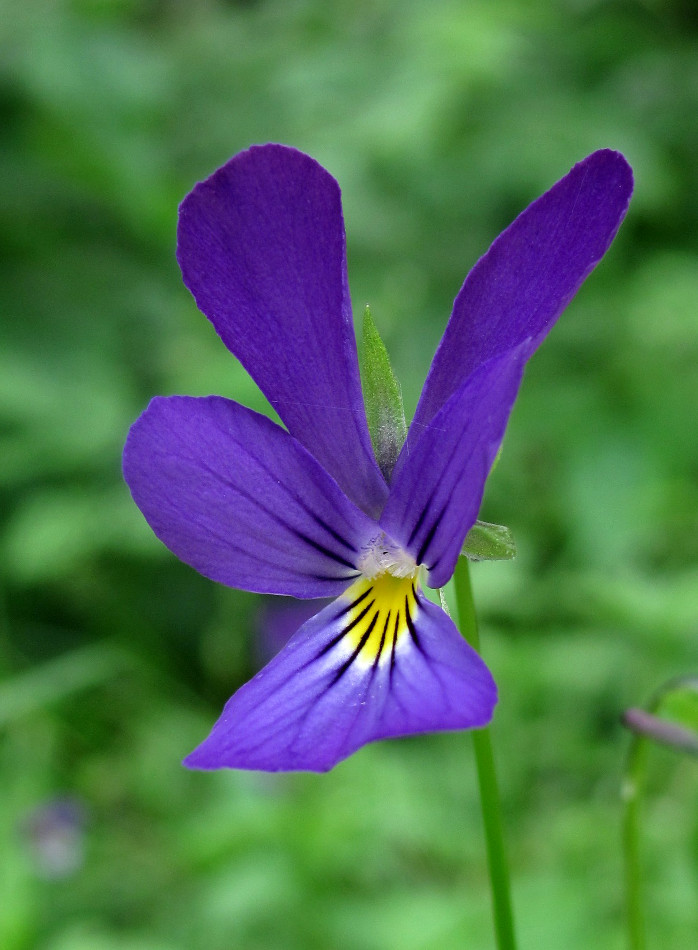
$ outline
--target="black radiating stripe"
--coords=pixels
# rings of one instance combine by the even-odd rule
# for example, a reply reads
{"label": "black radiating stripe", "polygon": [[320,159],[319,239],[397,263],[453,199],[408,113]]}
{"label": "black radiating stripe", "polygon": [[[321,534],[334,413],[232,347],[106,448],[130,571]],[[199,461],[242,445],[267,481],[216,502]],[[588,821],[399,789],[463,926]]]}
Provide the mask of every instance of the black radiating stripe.
{"label": "black radiating stripe", "polygon": [[[359,575],[355,564],[343,558],[324,546],[314,541],[283,518],[274,510],[266,506],[259,498],[247,491],[240,485],[231,480],[224,477],[209,467],[205,466],[210,475],[257,508],[288,531],[331,559],[343,565],[352,569],[354,575]],[[305,512],[316,520],[315,516],[295,493],[286,486],[284,490],[294,502],[300,506]],[[276,482],[277,476],[260,459],[256,458],[254,460],[259,467]],[[351,546],[338,535],[337,539],[352,550]],[[337,580],[337,577],[331,577],[330,580]],[[332,535],[332,529],[326,526]]]}
{"label": "black radiating stripe", "polygon": [[[345,539],[329,525],[312,511],[300,496],[295,493],[288,485],[283,487],[286,494],[309,516],[340,543],[353,553],[358,553],[355,547]],[[274,512],[266,507],[255,497],[246,492],[239,486],[227,479],[220,479],[229,487],[241,494],[264,511],[273,518],[277,520],[288,530],[317,547],[311,540],[300,533],[291,525],[287,523]],[[277,473],[268,467],[260,458],[254,457],[256,463],[273,481],[277,481]],[[337,558],[330,552],[326,552],[332,557]],[[278,404],[273,404],[275,409]],[[216,473],[212,473],[216,477]]]}
{"label": "black radiating stripe", "polygon": [[335,583],[350,580],[352,576],[359,577],[361,572],[355,571],[354,575],[344,575],[340,576],[334,575],[324,575],[315,573],[311,573],[301,576],[307,576],[317,581],[330,582]]}
{"label": "black radiating stripe", "polygon": [[373,667],[375,668],[378,666],[382,653],[386,637],[386,635],[390,619],[391,611],[389,610],[387,615],[382,633],[381,638],[380,644],[374,660]]}
{"label": "black radiating stripe", "polygon": [[408,596],[406,596],[405,601],[406,621],[412,639],[416,648],[423,654],[425,652],[417,633],[415,626],[409,611],[409,605]]}
{"label": "black radiating stripe", "polygon": [[390,680],[392,684],[392,679],[395,662],[396,648],[399,625],[400,611],[398,610],[396,615],[391,648],[390,673]]}
{"label": "black radiating stripe", "polygon": [[291,528],[294,534],[301,540],[305,542],[319,552],[338,563],[344,566],[352,569],[356,573],[356,565],[344,558],[340,555],[314,540],[304,533],[294,528]]}
{"label": "black radiating stripe", "polygon": [[424,564],[424,559],[426,556],[429,546],[434,539],[434,535],[436,534],[436,530],[439,526],[439,519],[437,518],[427,533],[427,535],[423,542],[421,547],[417,553],[417,564]]}
{"label": "black radiating stripe", "polygon": [[377,622],[379,615],[379,611],[376,611],[370,623],[353,652],[342,664],[335,673],[330,685],[335,685],[353,663],[365,645]]}
{"label": "black radiating stripe", "polygon": [[317,524],[333,537],[338,542],[351,552],[355,554],[358,553],[357,549],[338,532],[317,515],[311,512],[311,515]]}
{"label": "black radiating stripe", "polygon": [[425,563],[425,559],[429,548],[433,540],[446,508],[445,504],[429,530],[418,552],[416,559],[417,563],[421,564]]}
{"label": "black radiating stripe", "polygon": [[316,659],[320,659],[324,655],[331,649],[355,626],[363,619],[375,603],[373,599],[351,622],[339,631],[317,654]]}
{"label": "black radiating stripe", "polygon": [[427,513],[430,508],[433,495],[432,495],[422,511],[413,529],[412,530],[408,540],[407,547],[409,548],[412,544],[422,525]]}
{"label": "black radiating stripe", "polygon": [[373,591],[373,587],[369,587],[351,603],[347,606],[341,609],[336,615],[335,620],[336,620],[348,613],[360,603]]}

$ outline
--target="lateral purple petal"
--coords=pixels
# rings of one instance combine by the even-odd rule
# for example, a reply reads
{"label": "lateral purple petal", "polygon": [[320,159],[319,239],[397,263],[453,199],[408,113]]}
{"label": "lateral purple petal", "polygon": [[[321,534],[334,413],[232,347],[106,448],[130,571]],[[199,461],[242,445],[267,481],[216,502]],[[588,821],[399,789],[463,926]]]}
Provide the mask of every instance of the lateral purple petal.
{"label": "lateral purple petal", "polygon": [[380,521],[380,526],[420,564],[424,564],[429,570],[428,581],[431,587],[441,587],[450,579],[467,533],[477,518],[485,483],[502,440],[509,415],[517,394],[526,360],[533,344],[529,340],[505,355],[491,360],[476,371],[444,405],[412,446],[406,443],[398,460],[391,485],[391,493]]}
{"label": "lateral purple petal", "polygon": [[469,273],[455,301],[452,315],[431,366],[408,438],[415,439],[467,377],[488,360],[532,337],[538,346],[585,279],[607,250],[625,215],[633,189],[632,171],[622,154],[609,150],[600,150],[587,157],[541,197],[532,203],[497,239]]}
{"label": "lateral purple petal", "polygon": [[269,144],[240,153],[192,191],[180,206],[177,254],[185,284],[226,345],[246,367],[289,430],[332,475],[355,504],[376,516],[387,496],[387,487],[373,456],[362,397],[346,267],[345,238],[339,185],[315,160],[291,148]]}
{"label": "lateral purple petal", "polygon": [[359,574],[355,566],[360,549],[376,534],[376,524],[348,500],[337,485],[305,448],[274,422],[234,402],[218,397],[196,398],[175,396],[155,399],[132,427],[124,451],[124,474],[135,501],[156,534],[180,559],[211,579],[236,588],[306,598],[336,596]]}
{"label": "lateral purple petal", "polygon": [[[375,605],[360,611],[371,596],[352,608],[349,592],[302,626],[278,656],[230,699],[208,738],[183,761],[186,766],[200,769],[235,768],[271,771],[326,771],[370,741],[409,734],[480,727],[489,723],[497,698],[496,687],[485,664],[459,634],[451,620],[419,591],[409,595],[409,626],[403,618],[397,625]],[[362,623],[371,636],[383,629],[383,638],[373,648],[359,632]]]}

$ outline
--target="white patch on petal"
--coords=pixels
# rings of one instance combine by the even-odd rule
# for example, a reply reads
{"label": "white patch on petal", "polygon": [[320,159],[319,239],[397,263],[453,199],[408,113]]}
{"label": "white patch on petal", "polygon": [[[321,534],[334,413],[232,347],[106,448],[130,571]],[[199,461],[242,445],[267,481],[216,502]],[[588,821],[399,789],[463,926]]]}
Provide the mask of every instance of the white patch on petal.
{"label": "white patch on petal", "polygon": [[372,579],[382,574],[389,574],[398,578],[416,577],[418,570],[417,564],[410,555],[383,534],[373,541],[362,553],[357,564],[358,568],[366,578]]}

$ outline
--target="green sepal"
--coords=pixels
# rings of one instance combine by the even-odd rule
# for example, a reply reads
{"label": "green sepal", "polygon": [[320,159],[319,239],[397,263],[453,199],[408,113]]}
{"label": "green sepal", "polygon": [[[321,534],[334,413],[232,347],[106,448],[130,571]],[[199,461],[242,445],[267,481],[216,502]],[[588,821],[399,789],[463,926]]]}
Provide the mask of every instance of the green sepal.
{"label": "green sepal", "polygon": [[477,561],[484,560],[509,560],[516,556],[516,545],[510,529],[504,526],[480,521],[476,521],[466,536],[461,555],[471,560]]}
{"label": "green sepal", "polygon": [[407,430],[400,385],[392,370],[387,351],[371,317],[370,309],[367,305],[364,312],[361,357],[362,383],[369,431],[376,460],[385,478],[389,482],[396,462],[406,438]]}

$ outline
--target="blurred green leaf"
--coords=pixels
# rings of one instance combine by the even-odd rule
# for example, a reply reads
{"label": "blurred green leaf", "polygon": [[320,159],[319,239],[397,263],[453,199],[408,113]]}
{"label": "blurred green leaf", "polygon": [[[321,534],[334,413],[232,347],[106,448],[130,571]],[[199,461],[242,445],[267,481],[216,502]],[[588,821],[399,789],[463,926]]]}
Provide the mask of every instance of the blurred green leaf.
{"label": "blurred green leaf", "polygon": [[100,685],[107,679],[122,673],[124,669],[132,665],[126,655],[116,648],[102,644],[94,644],[80,649],[25,672],[0,681],[0,728],[7,728],[15,719],[43,711],[47,705],[64,700],[77,691]]}

